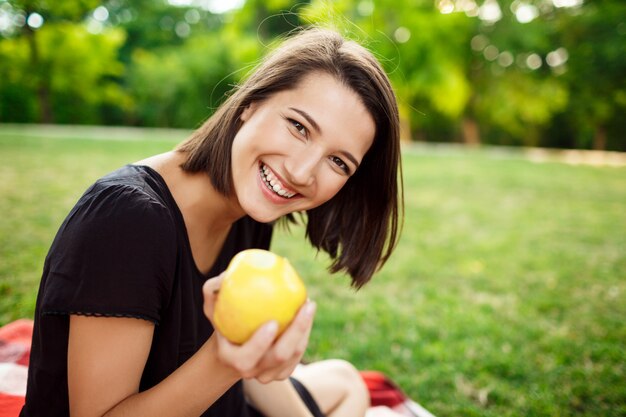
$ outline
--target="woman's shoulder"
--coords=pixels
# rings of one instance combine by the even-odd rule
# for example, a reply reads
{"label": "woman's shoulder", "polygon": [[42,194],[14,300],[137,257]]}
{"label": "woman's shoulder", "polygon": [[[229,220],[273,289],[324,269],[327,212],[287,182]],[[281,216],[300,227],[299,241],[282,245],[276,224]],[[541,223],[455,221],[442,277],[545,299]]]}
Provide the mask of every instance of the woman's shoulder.
{"label": "woman's shoulder", "polygon": [[161,203],[163,205],[168,206],[170,194],[162,177],[154,170],[148,166],[136,165],[126,165],[98,179],[86,192],[85,196],[102,193],[121,193],[119,197],[132,198],[141,198]]}
{"label": "woman's shoulder", "polygon": [[86,190],[77,203],[78,208],[87,204],[90,209],[97,209],[101,204],[111,206],[106,209],[113,209],[117,211],[121,209],[127,210],[140,208],[144,209],[148,207],[156,208],[160,207],[166,211],[171,211],[173,207],[171,195],[164,181],[157,172],[146,166],[127,165],[102,177],[96,181]]}
{"label": "woman's shoulder", "polygon": [[90,230],[94,229],[111,228],[133,230],[143,230],[151,228],[159,228],[163,232],[175,233],[178,224],[175,205],[162,179],[148,167],[128,165],[102,177],[90,186],[80,198],[66,219],[63,229],[67,227],[73,229],[77,228]]}

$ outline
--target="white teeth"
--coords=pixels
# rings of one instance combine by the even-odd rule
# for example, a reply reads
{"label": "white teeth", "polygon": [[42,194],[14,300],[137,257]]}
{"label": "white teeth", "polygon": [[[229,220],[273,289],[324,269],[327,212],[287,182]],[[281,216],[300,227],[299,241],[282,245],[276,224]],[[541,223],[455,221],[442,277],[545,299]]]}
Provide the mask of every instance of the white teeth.
{"label": "white teeth", "polygon": [[296,193],[292,193],[282,189],[282,185],[269,169],[265,165],[261,165],[261,173],[262,178],[269,189],[273,191],[277,194],[285,198],[290,198],[297,194]]}

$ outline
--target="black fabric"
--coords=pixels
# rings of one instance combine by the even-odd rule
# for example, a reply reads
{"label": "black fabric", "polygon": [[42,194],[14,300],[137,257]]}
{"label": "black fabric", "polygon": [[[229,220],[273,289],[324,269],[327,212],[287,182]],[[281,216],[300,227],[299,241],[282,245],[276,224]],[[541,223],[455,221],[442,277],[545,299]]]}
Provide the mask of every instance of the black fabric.
{"label": "black fabric", "polygon": [[[290,380],[292,384],[302,400],[309,410],[313,417],[326,417],[322,412],[310,393],[302,383],[296,379],[290,376]],[[250,417],[265,417],[259,411],[250,406]]]}
{"label": "black fabric", "polygon": [[[198,271],[192,256],[182,215],[161,176],[149,167],[128,165],[101,179],[86,191],[60,227],[46,258],[38,295],[25,405],[20,416],[68,416],[67,363],[67,348],[70,314],[123,317],[135,317],[156,323],[152,345],[140,385],[140,391],[146,390],[160,382],[194,354],[214,330],[203,314],[202,283],[223,271],[236,253],[247,248],[269,248],[272,229],[245,216],[234,224],[211,271],[206,277]],[[249,416],[240,381],[223,395],[203,416]]]}
{"label": "black fabric", "polygon": [[314,417],[324,417],[324,415],[320,409],[310,393],[301,382],[294,378],[289,378],[292,384],[313,416]]}

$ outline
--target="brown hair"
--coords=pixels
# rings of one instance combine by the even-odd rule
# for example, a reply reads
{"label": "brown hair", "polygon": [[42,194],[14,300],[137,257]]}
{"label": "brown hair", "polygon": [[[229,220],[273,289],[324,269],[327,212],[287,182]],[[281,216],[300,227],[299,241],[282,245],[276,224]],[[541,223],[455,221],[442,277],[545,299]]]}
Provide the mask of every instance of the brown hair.
{"label": "brown hair", "polygon": [[231,162],[231,149],[234,138],[241,125],[240,114],[251,103],[263,100],[278,92],[294,88],[303,77],[313,71],[326,72],[356,92],[373,118],[376,126],[374,141],[355,173],[332,199],[320,206],[307,211],[306,234],[313,246],[328,253],[332,259],[331,272],[346,271],[351,277],[353,286],[359,288],[371,279],[372,275],[386,262],[398,241],[403,203],[399,134],[399,119],[396,99],[385,72],[372,54],[356,42],[350,41],[333,31],[315,28],[302,31],[289,39],[265,58],[242,85],[238,87],[207,121],[176,149],[189,154],[182,168],[190,172],[206,171],[217,190],[227,196],[233,193]]}

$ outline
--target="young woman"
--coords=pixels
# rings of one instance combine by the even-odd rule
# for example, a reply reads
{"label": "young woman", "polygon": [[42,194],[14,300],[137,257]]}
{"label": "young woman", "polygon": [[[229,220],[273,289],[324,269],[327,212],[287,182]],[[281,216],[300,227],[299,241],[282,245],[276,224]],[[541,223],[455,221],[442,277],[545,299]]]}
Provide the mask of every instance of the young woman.
{"label": "young woman", "polygon": [[[276,323],[266,323],[244,345],[233,345],[213,329],[210,321],[221,280],[219,276],[236,253],[246,248],[269,248],[273,222],[297,212],[306,213],[307,235],[313,246],[330,254],[332,272],[347,271],[355,287],[363,286],[388,258],[398,238],[401,205],[399,125],[395,97],[386,76],[376,59],[364,48],[330,31],[315,29],[301,32],[270,54],[202,127],[173,151],[126,166],[100,179],[86,191],[63,223],[46,258],[38,297],[26,400],[21,416],[249,416],[251,411],[245,397],[243,380],[264,383],[288,378],[299,363],[307,344],[315,309],[313,301],[306,302],[286,332],[276,339]],[[310,397],[305,387],[294,381],[300,398]]]}

